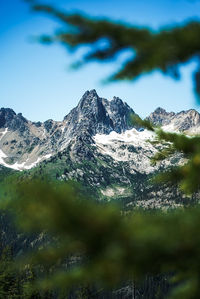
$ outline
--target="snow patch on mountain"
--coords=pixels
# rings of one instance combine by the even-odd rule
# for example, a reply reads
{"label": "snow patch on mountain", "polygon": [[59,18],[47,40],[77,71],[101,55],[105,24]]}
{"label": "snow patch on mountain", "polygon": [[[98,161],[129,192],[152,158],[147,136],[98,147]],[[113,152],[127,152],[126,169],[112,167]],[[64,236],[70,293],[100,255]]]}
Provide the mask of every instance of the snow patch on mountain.
{"label": "snow patch on mountain", "polygon": [[146,130],[140,131],[135,130],[134,128],[130,130],[127,130],[121,134],[114,131],[107,135],[103,134],[97,134],[93,137],[96,143],[103,144],[107,144],[111,143],[115,141],[122,141],[120,142],[135,144],[133,145],[138,146],[142,144],[148,140],[153,140],[155,137],[155,133]]}
{"label": "snow patch on mountain", "polygon": [[[110,101],[99,97],[94,89],[86,92],[81,99],[77,107],[71,110],[69,114],[65,116],[63,121],[53,121],[51,118],[43,123],[39,122],[32,122],[24,118],[21,113],[17,114],[11,109],[7,108],[0,109],[0,150],[0,164],[18,170],[30,169],[34,167],[39,163],[53,155],[62,154],[63,151],[69,152],[70,159],[77,162],[81,162],[84,160],[92,160],[95,155],[104,155],[107,160],[111,157],[116,164],[124,164],[124,169],[129,168],[130,173],[142,172],[143,173],[148,173],[156,169],[151,164],[151,159],[160,147],[150,142],[154,139],[155,133],[142,129],[137,126],[133,127],[130,121],[130,115],[136,114],[128,105],[119,98],[115,97]],[[200,115],[196,110],[183,111],[179,113],[167,112],[163,108],[158,108],[148,118],[153,124],[161,126],[165,131],[174,132],[181,132],[192,135],[196,133],[200,132]],[[165,164],[170,164],[172,160],[168,160]]]}
{"label": "snow patch on mountain", "polygon": [[3,159],[7,157],[5,153],[1,150],[0,151],[0,164],[4,166],[7,166],[4,164],[7,164],[3,161],[5,160]]}
{"label": "snow patch on mountain", "polygon": [[37,160],[31,163],[28,160],[28,159],[24,162],[23,163],[19,163],[17,162],[13,164],[10,164],[6,163],[4,159],[9,157],[1,150],[0,151],[0,165],[2,165],[8,168],[9,168],[20,171],[27,170],[28,170],[36,166],[42,161],[49,159],[52,155],[50,154],[48,154],[42,157],[38,157]]}
{"label": "snow patch on mountain", "polygon": [[1,133],[0,139],[1,141],[6,134],[7,134],[8,130],[8,128],[7,128],[2,132]]}
{"label": "snow patch on mountain", "polygon": [[140,131],[135,130],[137,129],[131,129],[124,132],[120,134],[115,132],[111,132],[111,133],[107,135],[103,134],[96,134],[93,138],[95,143],[94,145],[101,154],[111,156],[115,161],[122,162],[128,162],[131,166],[132,171],[139,171],[142,173],[150,173],[156,169],[151,164],[151,159],[157,150],[149,141],[153,141],[155,137],[155,133],[146,130]]}
{"label": "snow patch on mountain", "polygon": [[177,133],[180,131],[175,127],[174,123],[169,123],[171,124],[165,125],[161,127],[163,131],[171,133]]}
{"label": "snow patch on mountain", "polygon": [[0,151],[0,164],[8,168],[10,168],[16,170],[23,170],[24,168],[24,166],[25,162],[21,164],[17,163],[13,164],[10,164],[6,163],[4,159],[8,157],[7,156],[1,149]]}
{"label": "snow patch on mountain", "polygon": [[[23,166],[22,170],[26,169],[27,170],[32,168],[36,166],[42,161],[49,159],[52,155],[50,154],[48,154],[42,157],[38,157],[36,161],[29,164],[27,163],[27,161],[24,163],[20,165],[23,165],[22,168]],[[26,165],[25,165],[26,163],[28,164]]]}

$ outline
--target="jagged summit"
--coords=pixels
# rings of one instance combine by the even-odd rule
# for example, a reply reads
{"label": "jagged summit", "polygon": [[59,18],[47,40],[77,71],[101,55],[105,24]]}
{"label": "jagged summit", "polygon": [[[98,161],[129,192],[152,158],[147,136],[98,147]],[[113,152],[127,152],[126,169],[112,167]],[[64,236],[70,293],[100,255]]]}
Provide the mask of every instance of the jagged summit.
{"label": "jagged summit", "polygon": [[22,133],[26,128],[26,124],[28,123],[27,119],[25,119],[21,113],[16,114],[12,109],[8,108],[1,108],[0,111],[0,128],[8,128],[12,130],[16,130],[17,129]]}
{"label": "jagged summit", "polygon": [[120,108],[125,107],[130,107],[118,97],[114,96],[112,100],[110,101],[107,100],[103,98],[99,97],[99,96],[94,88],[93,90],[87,91],[84,94],[80,100],[77,107],[81,109],[87,109],[89,106],[89,109],[91,109],[97,106],[102,105],[107,107],[108,109],[108,106],[114,107],[120,106]]}
{"label": "jagged summit", "polygon": [[90,95],[93,96],[97,96],[98,98],[98,95],[95,89],[91,89],[93,90],[88,90],[84,93],[83,97]]}
{"label": "jagged summit", "polygon": [[153,113],[152,112],[148,118],[153,124],[158,125],[162,125],[171,120],[172,118],[175,114],[174,112],[168,112],[164,109],[160,107],[158,107]]}
{"label": "jagged summit", "polygon": [[125,103],[118,97],[114,96],[112,101],[118,104],[120,104]]}
{"label": "jagged summit", "polygon": [[155,109],[154,113],[157,114],[167,114],[166,110],[161,107],[159,107]]}
{"label": "jagged summit", "polygon": [[[135,112],[124,102],[118,97],[113,97],[111,101],[100,97],[94,89],[84,93],[77,106],[73,109],[65,116],[63,121],[55,121],[51,119],[44,122],[32,122],[23,117],[21,113],[17,114],[11,109],[7,108],[0,109],[0,165],[17,169],[28,169],[36,165],[40,162],[48,158],[64,151],[69,151],[71,159],[78,161],[93,159],[94,155],[94,148],[91,146],[96,145],[95,136],[108,136],[110,133],[109,142],[114,138],[117,138],[119,144],[125,140],[129,140],[136,138],[138,145],[146,134],[133,129],[131,134],[128,130],[133,128],[129,121],[130,115]],[[196,110],[183,111],[179,113],[169,112],[159,107],[149,116],[149,120],[155,124],[159,124],[165,129],[175,131],[200,132],[200,115]],[[124,153],[122,149],[119,153],[122,157]],[[142,154],[138,159],[142,161]],[[100,139],[107,137],[99,137]],[[108,151],[108,146],[105,150]]]}
{"label": "jagged summit", "polygon": [[84,94],[78,104],[78,106],[81,110],[82,109],[86,106],[90,105],[95,104],[98,102],[99,98],[99,97],[95,89],[89,91],[86,91]]}
{"label": "jagged summit", "polygon": [[0,128],[2,128],[6,127],[6,124],[7,126],[9,122],[13,120],[12,119],[16,116],[16,114],[12,109],[8,108],[1,108],[0,111]]}
{"label": "jagged summit", "polygon": [[129,122],[129,118],[130,114],[134,112],[129,106],[120,99],[115,97],[110,101],[107,100],[98,96],[96,90],[92,90],[90,91],[86,91],[85,93],[79,102],[76,108],[73,109],[64,119],[67,127],[71,127],[71,133],[74,134],[74,132],[81,132],[83,129],[89,132],[90,135],[94,135],[98,133],[107,134],[113,131],[120,133],[132,127]]}
{"label": "jagged summit", "polygon": [[81,153],[81,158],[91,156],[91,151],[90,154],[82,144],[93,144],[93,137],[97,134],[108,134],[113,131],[120,133],[124,132],[132,127],[129,123],[129,115],[134,112],[129,106],[120,99],[116,97],[109,101],[98,96],[97,92],[93,89],[84,93],[77,106],[71,110],[69,114],[65,116],[63,121],[59,121],[48,120],[43,123],[39,122],[35,123],[27,120],[20,114],[16,114],[13,110],[1,108],[0,113],[0,164],[6,166],[10,166],[16,169],[25,169],[30,168],[46,158],[56,154],[58,152],[62,151],[70,146],[74,157],[78,157]]}
{"label": "jagged summit", "polygon": [[190,130],[190,134],[191,133],[199,132],[200,128],[200,115],[196,110],[192,109],[176,113],[172,112],[168,112],[164,109],[159,107],[147,118],[154,124],[163,126],[164,129],[172,131],[186,131]]}

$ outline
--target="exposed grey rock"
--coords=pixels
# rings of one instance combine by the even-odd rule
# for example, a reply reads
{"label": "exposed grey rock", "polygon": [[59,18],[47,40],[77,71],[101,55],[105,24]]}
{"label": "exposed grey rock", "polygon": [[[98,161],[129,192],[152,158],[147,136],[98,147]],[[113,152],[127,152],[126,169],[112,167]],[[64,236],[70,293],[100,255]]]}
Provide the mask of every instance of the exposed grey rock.
{"label": "exposed grey rock", "polygon": [[134,112],[128,105],[118,98],[114,97],[112,101],[109,101],[98,96],[95,90],[91,90],[86,92],[81,99],[77,107],[72,110],[64,119],[69,132],[68,135],[72,136],[83,130],[87,130],[90,135],[93,136],[98,133],[109,134],[112,130],[120,133],[132,127],[130,124],[129,119],[130,114]]}
{"label": "exposed grey rock", "polygon": [[153,113],[152,112],[148,118],[153,124],[157,125],[161,125],[168,124],[175,115],[175,113],[173,112],[166,112],[166,110],[160,107],[158,107]]}
{"label": "exposed grey rock", "polygon": [[[0,109],[0,143],[1,157],[0,164],[16,169],[28,169],[34,166],[43,160],[62,152],[68,148],[70,152],[70,156],[74,161],[93,160],[98,153],[98,149],[91,146],[96,144],[94,138],[98,134],[103,134],[107,135],[113,131],[120,134],[134,127],[130,124],[130,115],[135,112],[124,102],[120,98],[115,97],[110,101],[103,98],[99,97],[95,90],[90,91],[86,91],[76,107],[61,121],[48,120],[43,123],[39,122],[32,122],[23,117],[21,113],[17,114],[11,109],[7,108]],[[144,168],[148,168],[146,163],[155,151],[153,147],[149,147],[141,139],[141,144],[138,144],[116,140],[113,144],[106,146],[99,144],[99,151],[110,155],[121,161],[132,160],[133,171],[137,170],[142,172]],[[163,108],[158,108],[147,118],[155,124],[163,126],[167,129],[184,132],[189,131],[193,133],[200,132],[200,116],[198,112],[194,110],[183,111],[179,113],[167,112]],[[141,130],[136,127],[139,133]]]}
{"label": "exposed grey rock", "polygon": [[14,118],[16,115],[16,114],[12,109],[8,108],[1,108],[0,111],[0,128],[4,128],[8,127],[10,123]]}
{"label": "exposed grey rock", "polygon": [[159,107],[153,113],[152,112],[148,118],[154,125],[169,126],[167,127],[171,126],[175,131],[179,131],[182,132],[190,130],[192,132],[200,132],[200,115],[196,110],[192,109],[186,111],[182,111],[178,113],[171,112],[167,112],[163,109]]}
{"label": "exposed grey rock", "polygon": [[81,99],[78,105],[65,117],[63,121],[57,122],[51,119],[44,122],[45,123],[37,122],[37,123],[29,121],[20,114],[16,114],[13,110],[2,108],[0,111],[0,148],[7,157],[5,160],[5,166],[15,167],[17,169],[28,169],[37,164],[35,163],[41,161],[48,157],[54,155],[58,152],[62,151],[72,143],[72,154],[75,159],[88,158],[92,158],[92,154],[87,147],[83,147],[83,144],[93,144],[92,136],[98,133],[102,133],[107,134],[113,131],[120,133],[131,128],[129,121],[130,113],[135,113],[128,105],[118,98],[114,97],[113,101],[108,101],[99,97],[94,89],[86,92]]}

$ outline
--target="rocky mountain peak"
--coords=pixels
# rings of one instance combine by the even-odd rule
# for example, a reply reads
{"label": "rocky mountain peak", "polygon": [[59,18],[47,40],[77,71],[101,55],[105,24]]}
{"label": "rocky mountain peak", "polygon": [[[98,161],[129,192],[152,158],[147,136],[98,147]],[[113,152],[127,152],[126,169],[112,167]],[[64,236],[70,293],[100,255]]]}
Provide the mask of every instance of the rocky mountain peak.
{"label": "rocky mountain peak", "polygon": [[90,105],[94,105],[98,103],[99,97],[97,94],[96,90],[94,88],[93,90],[87,91],[86,91],[79,102],[78,106],[81,110],[82,109],[90,107]]}
{"label": "rocky mountain peak", "polygon": [[98,97],[98,95],[95,89],[91,89],[93,90],[87,90],[84,94],[82,98],[89,96],[93,96],[94,98],[94,96]]}
{"label": "rocky mountain peak", "polygon": [[163,125],[167,123],[174,117],[175,113],[173,112],[168,112],[164,109],[160,107],[158,107],[154,112],[149,115],[148,120],[150,120],[153,124],[158,125]]}
{"label": "rocky mountain peak", "polygon": [[[111,136],[117,136],[123,133],[122,136],[126,136],[126,130],[132,129],[133,127],[129,120],[134,111],[124,102],[118,97],[113,97],[112,101],[100,97],[94,89],[84,93],[77,106],[73,109],[65,116],[63,121],[58,122],[50,119],[43,123],[39,122],[35,123],[27,120],[21,113],[17,114],[11,109],[5,108],[0,109],[0,165],[17,169],[28,169],[35,166],[39,162],[64,151],[70,152],[70,157],[76,160],[92,159],[94,149],[91,145],[96,143],[97,134],[100,138],[107,139],[101,134],[107,135],[111,133]],[[168,112],[160,107],[150,114],[148,119],[155,124],[160,124],[165,130],[189,131],[193,133],[200,132],[200,115],[196,110],[183,111],[178,113]],[[139,131],[133,130],[135,133],[134,137],[137,142]],[[130,140],[128,134],[126,140]]]}
{"label": "rocky mountain peak", "polygon": [[196,110],[192,109],[191,109],[187,111],[186,112],[187,116],[189,117],[191,121],[191,125],[194,125],[192,126],[200,124],[200,115]]}
{"label": "rocky mountain peak", "polygon": [[134,112],[129,106],[120,99],[118,97],[114,97],[113,100],[109,101],[98,96],[96,90],[92,90],[90,91],[86,91],[85,93],[79,102],[77,107],[76,107],[63,119],[66,123],[66,127],[71,128],[67,131],[70,131],[70,136],[74,135],[83,131],[87,131],[91,136],[93,136],[98,133],[103,134],[109,134],[112,130],[120,133],[130,128],[129,119],[130,114]]}
{"label": "rocky mountain peak", "polygon": [[200,130],[200,115],[196,110],[192,109],[186,111],[182,111],[178,113],[171,112],[167,112],[162,108],[158,107],[153,113],[151,113],[147,119],[151,121],[154,125],[159,125],[163,126],[164,129],[172,131],[186,132],[190,131],[190,133],[194,133]]}
{"label": "rocky mountain peak", "polygon": [[165,109],[164,109],[160,107],[156,108],[156,110],[154,112],[154,114],[166,114],[164,115],[168,114]]}
{"label": "rocky mountain peak", "polygon": [[28,120],[22,116],[22,113],[20,113],[16,114],[12,109],[8,108],[1,108],[0,111],[0,128],[7,128],[14,131],[18,131],[21,135],[22,134],[28,129],[27,124],[28,124]]}
{"label": "rocky mountain peak", "polygon": [[12,109],[8,108],[1,108],[0,111],[0,128],[6,128],[8,126],[9,122],[11,122],[16,115],[16,114]]}
{"label": "rocky mountain peak", "polygon": [[118,97],[114,96],[112,101],[116,103],[117,104],[123,104],[123,101]]}

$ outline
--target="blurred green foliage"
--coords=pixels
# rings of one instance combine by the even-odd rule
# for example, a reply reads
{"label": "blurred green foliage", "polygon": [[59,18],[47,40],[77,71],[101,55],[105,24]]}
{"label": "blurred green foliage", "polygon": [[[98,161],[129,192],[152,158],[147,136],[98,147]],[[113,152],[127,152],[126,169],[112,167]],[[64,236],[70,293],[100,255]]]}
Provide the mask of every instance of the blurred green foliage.
{"label": "blurred green foliage", "polygon": [[86,45],[90,46],[81,59],[74,64],[75,68],[91,61],[108,62],[115,58],[124,51],[128,50],[133,54],[123,62],[120,69],[118,70],[108,78],[108,81],[119,80],[130,80],[135,79],[144,74],[157,70],[176,79],[180,79],[180,74],[179,70],[181,65],[196,57],[197,67],[193,75],[194,87],[195,94],[199,97],[200,93],[200,67],[199,62],[200,44],[199,40],[200,28],[200,23],[198,20],[190,21],[178,25],[166,27],[154,32],[151,28],[146,28],[123,23],[116,22],[106,19],[91,18],[83,14],[74,14],[61,11],[51,6],[41,4],[36,1],[27,1],[32,3],[31,6],[34,11],[47,13],[49,15],[58,19],[62,25],[61,29],[49,36],[45,34],[38,39],[44,43],[49,44],[53,42],[59,42],[69,50],[73,50]]}
{"label": "blurred green foliage", "polygon": [[5,299],[31,299],[54,298],[51,296],[47,297],[47,292],[41,291],[40,292],[34,288],[33,289],[33,284],[36,279],[36,275],[34,271],[29,264],[25,266],[17,268],[15,262],[13,253],[10,247],[6,247],[1,249],[0,262],[0,298]]}
{"label": "blurred green foliage", "polygon": [[[156,212],[135,212],[124,216],[119,207],[107,204],[98,203],[86,197],[74,183],[57,183],[53,184],[37,181],[24,181],[10,189],[10,199],[8,205],[14,212],[18,225],[26,231],[40,233],[46,231],[50,237],[47,242],[42,244],[37,251],[26,257],[22,256],[21,262],[34,266],[39,264],[51,270],[49,276],[45,271],[38,282],[40,288],[48,289],[59,288],[69,289],[76,286],[85,286],[93,284],[99,287],[112,287],[118,285],[126,279],[142,280],[147,274],[158,274],[175,273],[174,277],[178,286],[175,290],[179,297],[175,297],[175,293],[172,294],[172,298],[199,298],[200,242],[199,232],[200,218],[200,208],[198,207],[166,213]],[[183,291],[182,284],[184,288],[184,296],[180,297]]]}

